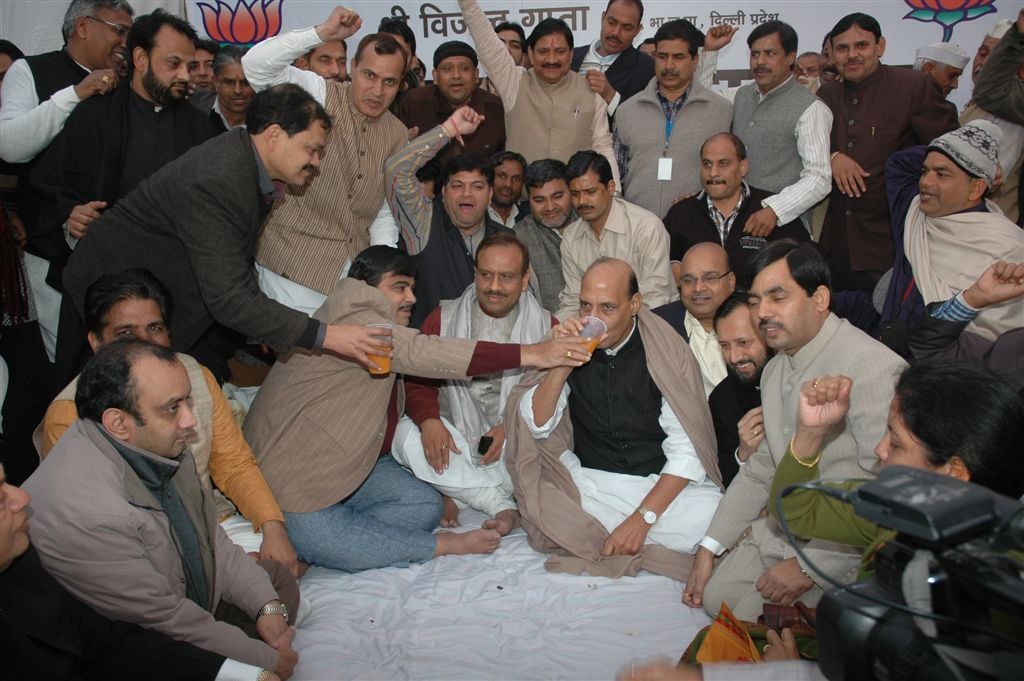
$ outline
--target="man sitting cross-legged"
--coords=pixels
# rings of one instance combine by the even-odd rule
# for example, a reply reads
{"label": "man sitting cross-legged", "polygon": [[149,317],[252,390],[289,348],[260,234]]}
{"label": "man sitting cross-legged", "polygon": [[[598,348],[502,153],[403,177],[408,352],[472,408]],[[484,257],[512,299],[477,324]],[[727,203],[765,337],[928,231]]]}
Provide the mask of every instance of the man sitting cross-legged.
{"label": "man sitting cross-legged", "polygon": [[[556,559],[560,569],[606,575],[634,574],[641,567],[685,580],[692,555],[721,498],[712,425],[696,361],[678,333],[644,307],[633,270],[622,260],[602,258],[589,267],[581,282],[579,314],[599,317],[609,329],[589,364],[577,369],[569,367],[528,374],[512,394],[506,412],[508,465],[525,525],[534,547],[577,557]],[[569,320],[556,329],[556,336],[581,328],[580,320]]]}
{"label": "man sitting cross-legged", "polygon": [[[259,551],[261,558],[279,560],[297,577],[299,565],[284,525],[284,518],[236,422],[230,406],[212,374],[192,357],[179,353],[177,357],[187,370],[192,385],[191,402],[198,421],[190,436],[189,444],[198,474],[205,488],[213,490],[219,520],[236,512],[232,500],[251,523],[254,534],[231,522],[230,537],[248,551]],[[89,342],[94,352],[113,342],[132,337],[166,347],[171,345],[169,329],[172,300],[164,285],[147,270],[136,268],[102,276],[90,285],[85,294],[85,319]],[[80,416],[74,401],[77,377],[54,400],[48,408],[37,439],[41,457],[47,456],[59,439]],[[212,489],[211,478],[220,490]]]}
{"label": "man sitting cross-legged", "polygon": [[[580,365],[590,356],[578,339],[557,339],[534,345],[506,344],[427,336],[406,328],[416,298],[412,292],[417,273],[415,259],[391,247],[373,246],[357,255],[347,278],[341,280],[314,318],[392,325],[391,374],[373,376],[358,364],[327,354],[291,353],[275,364],[257,395],[244,425],[244,433],[257,452],[262,470],[283,510],[298,554],[305,562],[350,571],[423,562],[444,554],[492,552],[497,548],[501,536],[493,529],[480,529],[465,534],[433,533],[442,515],[442,496],[399,466],[390,454],[395,429],[404,407],[404,384],[395,374],[440,378],[466,377],[528,366]],[[381,337],[381,352],[388,355],[387,337]]]}
{"label": "man sitting cross-legged", "polygon": [[[798,598],[813,607],[822,596],[824,580],[801,561],[775,521],[763,516],[774,474],[796,429],[797,405],[801,383],[825,374],[849,374],[857,386],[851,396],[851,409],[843,426],[825,445],[822,478],[837,479],[872,477],[878,465],[872,449],[884,430],[886,406],[891,399],[896,376],[905,364],[895,353],[830,312],[831,285],[829,268],[815,246],[783,239],[769,244],[751,259],[752,284],[748,296],[750,313],[775,356],[767,363],[761,381],[765,437],[731,483],[702,540],[683,595],[684,603],[716,614],[724,600],[738,618],[752,620],[759,615],[765,602],[790,604]],[[860,556],[832,543],[813,540],[802,549],[810,561],[835,579],[844,580],[854,575]],[[727,550],[731,553],[716,564],[713,558]]]}
{"label": "man sitting cross-legged", "polygon": [[[399,421],[392,453],[396,460],[447,496],[490,514],[495,520],[484,523],[504,535],[518,524],[519,516],[512,494],[512,486],[502,456],[505,439],[503,416],[506,398],[523,373],[520,368],[461,380],[433,381],[409,378],[406,382],[409,418]],[[475,282],[458,299],[445,301],[426,318],[421,330],[424,334],[500,342],[538,343],[551,329],[553,318],[529,291],[529,260],[527,248],[512,234],[498,233],[487,237],[477,249]],[[446,500],[445,526],[457,524],[458,509]]]}
{"label": "man sitting cross-legged", "polygon": [[297,609],[298,589],[294,578],[276,561],[253,562],[216,522],[213,498],[201,483],[187,441],[197,422],[190,401],[192,388],[188,370],[169,348],[131,338],[106,345],[89,361],[78,380],[75,400],[81,420],[75,422],[23,487],[35,500],[29,533],[44,566],[73,596],[110,618],[134,623],[218,654],[289,677],[299,657],[290,647],[294,634],[287,617]]}

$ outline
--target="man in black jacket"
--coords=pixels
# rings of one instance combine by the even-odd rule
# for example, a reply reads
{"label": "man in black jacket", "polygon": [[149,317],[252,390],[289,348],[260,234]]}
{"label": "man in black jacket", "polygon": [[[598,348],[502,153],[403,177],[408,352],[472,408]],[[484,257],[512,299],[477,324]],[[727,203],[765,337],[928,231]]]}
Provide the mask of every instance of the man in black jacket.
{"label": "man in black jacket", "polygon": [[714,326],[726,365],[728,374],[715,388],[709,396],[709,404],[716,436],[719,466],[723,482],[727,486],[764,438],[764,428],[761,404],[760,379],[763,368],[772,354],[752,320],[745,291],[738,291],[725,300],[715,313]]}
{"label": "man in black jacket", "polygon": [[252,265],[260,229],[283,182],[300,186],[313,177],[332,122],[321,106],[301,87],[287,83],[258,93],[247,111],[247,128],[230,130],[189,151],[154,174],[89,227],[89,235],[79,243],[65,268],[63,282],[81,315],[85,290],[100,274],[135,267],[146,267],[168,287],[176,304],[171,331],[174,349],[192,355],[216,374],[225,372],[224,358],[204,356],[202,341],[215,322],[280,352],[294,347],[329,350],[367,364],[366,349],[380,346],[380,329],[328,325],[267,298],[259,289]]}
{"label": "man in black jacket", "polygon": [[654,76],[654,59],[633,47],[633,40],[642,28],[643,4],[638,0],[610,0],[602,15],[601,36],[597,42],[574,49],[571,69],[585,75],[592,91],[600,95],[608,105],[608,116],[612,116],[620,103],[644,89]]}
{"label": "man in black jacket", "polygon": [[[155,171],[216,134],[211,121],[186,102],[189,83],[188,65],[194,60],[196,33],[187,22],[162,10],[138,18],[128,33],[127,44],[130,77],[106,97],[95,97],[79,105],[68,118],[61,133],[38,160],[29,180],[45,205],[32,229],[38,237],[48,239],[57,250],[51,258],[51,276],[55,275],[79,240],[85,237],[93,222]],[[62,300],[55,363],[57,383],[66,383],[77,373],[88,354],[84,327],[67,300]]]}
{"label": "man in black jacket", "polygon": [[723,246],[728,254],[730,264],[740,286],[746,286],[746,264],[749,257],[770,242],[785,238],[801,241],[811,241],[809,235],[799,218],[778,227],[767,237],[755,237],[746,233],[746,220],[761,207],[761,202],[769,193],[746,184],[744,180],[749,166],[745,146],[739,138],[729,133],[719,133],[706,140],[701,150],[701,182],[705,189],[696,195],[673,205],[663,221],[670,235],[670,259],[678,262],[694,243],[714,242]]}

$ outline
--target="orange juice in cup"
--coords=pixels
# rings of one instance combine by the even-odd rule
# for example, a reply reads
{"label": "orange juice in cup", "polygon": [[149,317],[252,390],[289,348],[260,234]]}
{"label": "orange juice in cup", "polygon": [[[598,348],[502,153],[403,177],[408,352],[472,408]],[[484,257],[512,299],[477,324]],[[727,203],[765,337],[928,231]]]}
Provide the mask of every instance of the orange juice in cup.
{"label": "orange juice in cup", "polygon": [[586,346],[588,352],[593,353],[596,349],[602,337],[607,331],[607,325],[600,319],[593,316],[589,316],[582,319],[584,325],[579,336],[587,341]]}
{"label": "orange juice in cup", "polygon": [[[391,370],[391,359],[390,352],[391,348],[390,341],[390,337],[380,336],[381,339],[388,338],[389,345],[378,346],[377,351],[382,354],[375,354],[372,350],[367,352],[367,357],[380,369],[368,368],[370,374],[376,376],[385,376],[389,374]],[[366,325],[371,328],[381,328],[392,329],[393,325],[390,323],[376,323]]]}

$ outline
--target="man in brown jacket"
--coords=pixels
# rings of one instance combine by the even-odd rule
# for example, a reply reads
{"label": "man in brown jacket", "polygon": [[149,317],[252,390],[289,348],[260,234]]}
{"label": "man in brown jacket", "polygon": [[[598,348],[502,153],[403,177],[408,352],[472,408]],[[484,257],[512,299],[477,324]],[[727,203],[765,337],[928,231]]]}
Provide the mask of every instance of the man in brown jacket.
{"label": "man in brown jacket", "polygon": [[820,241],[832,272],[835,290],[872,290],[884,272],[892,266],[894,255],[889,213],[885,189],[885,163],[892,153],[917,144],[923,144],[959,126],[955,114],[932,79],[922,72],[880,64],[886,45],[877,20],[867,14],[853,13],[842,18],[830,32],[832,53],[843,80],[823,84],[817,94],[833,112],[831,139],[831,168],[834,183]]}
{"label": "man in brown jacket", "polygon": [[187,443],[197,423],[190,404],[191,386],[187,370],[169,348],[132,339],[109,344],[92,357],[79,378],[75,401],[80,416],[23,487],[36,500],[29,533],[45,568],[75,597],[109,618],[131,622],[254,667],[277,673],[283,679],[289,678],[299,657],[290,647],[295,632],[288,626],[288,615],[297,611],[298,591],[294,578],[275,560],[258,565],[233,543],[217,523],[212,495],[202,487]]}
{"label": "man in brown jacket", "polygon": [[351,571],[424,562],[438,555],[493,552],[501,541],[498,531],[483,528],[467,533],[434,532],[444,508],[440,494],[396,463],[390,454],[395,428],[404,408],[404,388],[396,373],[443,379],[480,375],[521,367],[580,366],[590,355],[578,339],[564,338],[531,345],[504,344],[422,335],[407,326],[416,297],[412,293],[418,271],[413,257],[391,247],[372,246],[356,256],[348,277],[340,281],[314,318],[392,326],[391,372],[375,376],[360,365],[331,355],[293,352],[274,365],[250,409],[243,430],[280,505],[298,555],[307,563]]}

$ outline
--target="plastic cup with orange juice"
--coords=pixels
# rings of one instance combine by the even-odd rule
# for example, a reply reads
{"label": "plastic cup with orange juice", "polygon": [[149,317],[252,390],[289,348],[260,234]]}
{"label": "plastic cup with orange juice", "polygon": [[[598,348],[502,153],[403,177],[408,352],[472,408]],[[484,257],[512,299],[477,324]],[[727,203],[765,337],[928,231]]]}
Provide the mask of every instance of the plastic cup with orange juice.
{"label": "plastic cup with orange juice", "polygon": [[602,320],[594,316],[588,316],[582,319],[584,326],[580,333],[580,337],[587,340],[586,347],[588,352],[592,354],[596,349],[602,337],[607,331],[607,326]]}
{"label": "plastic cup with orange juice", "polygon": [[[376,376],[385,376],[389,374],[391,370],[390,341],[390,336],[379,336],[380,339],[388,338],[388,345],[384,346],[379,346],[378,351],[383,354],[376,354],[372,351],[367,351],[367,357],[380,368],[376,369],[371,367],[367,368],[370,374]],[[393,324],[387,322],[367,324],[369,328],[393,329]]]}

